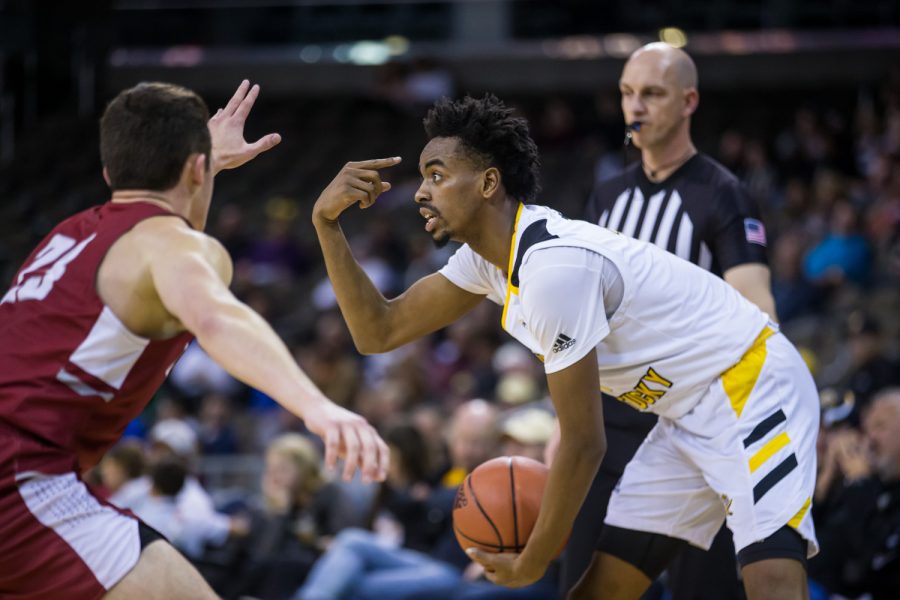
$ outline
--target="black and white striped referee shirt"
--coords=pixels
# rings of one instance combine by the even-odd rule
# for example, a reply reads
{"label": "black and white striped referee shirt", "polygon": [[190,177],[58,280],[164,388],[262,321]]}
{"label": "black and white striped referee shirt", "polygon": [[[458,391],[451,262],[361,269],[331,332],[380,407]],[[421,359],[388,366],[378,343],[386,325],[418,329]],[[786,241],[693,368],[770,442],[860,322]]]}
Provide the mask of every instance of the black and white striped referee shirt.
{"label": "black and white striped referee shirt", "polygon": [[620,232],[631,237],[651,242],[719,276],[732,267],[748,263],[767,263],[765,230],[760,218],[758,208],[733,174],[720,164],[702,153],[697,153],[663,182],[654,183],[647,178],[639,161],[633,162],[618,176],[597,185],[586,203],[584,219]]}

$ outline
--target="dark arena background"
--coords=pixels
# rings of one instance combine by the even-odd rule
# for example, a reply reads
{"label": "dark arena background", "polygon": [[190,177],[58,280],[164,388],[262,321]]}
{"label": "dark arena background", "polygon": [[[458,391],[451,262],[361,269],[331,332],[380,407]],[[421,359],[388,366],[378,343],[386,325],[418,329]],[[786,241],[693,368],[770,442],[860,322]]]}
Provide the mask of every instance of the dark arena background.
{"label": "dark arena background", "polygon": [[[416,166],[425,140],[421,119],[436,99],[494,93],[527,118],[540,151],[542,189],[537,201],[578,219],[594,186],[641,158],[637,148],[623,146],[624,126],[618,81],[627,57],[645,43],[661,41],[688,51],[699,71],[700,104],[690,127],[695,146],[735,173],[761,211],[776,308],[783,332],[801,350],[819,389],[822,417],[818,451],[819,477],[812,508],[823,553],[809,562],[810,598],[900,598],[900,414],[879,425],[893,433],[874,437],[865,425],[871,398],[900,384],[900,3],[895,0],[478,0],[428,1],[108,0],[104,2],[0,0],[0,277],[8,283],[36,244],[63,218],[109,198],[99,158],[98,118],[112,96],[141,81],[170,81],[198,91],[215,113],[244,78],[262,87],[247,126],[248,140],[277,130],[283,143],[246,166],[217,176],[207,231],[226,246],[235,263],[232,291],[269,321],[325,395],[368,418],[391,445],[395,463],[386,485],[343,481],[322,469],[320,441],[270,398],[233,380],[195,344],[188,349],[148,408],[98,467],[84,476],[101,494],[130,508],[172,540],[224,598],[369,598],[359,590],[332,596],[297,595],[308,574],[332,542],[373,530],[382,543],[407,546],[422,561],[379,598],[508,598],[451,557],[457,550],[450,523],[453,491],[467,471],[493,456],[524,453],[540,459],[554,424],[541,363],[499,328],[500,308],[486,302],[449,328],[386,354],[363,356],[356,351],[331,289],[311,221],[311,208],[321,191],[347,161],[401,155],[403,163],[384,174],[394,187],[366,211],[349,210],[342,221],[356,258],[387,298],[442,266],[457,246],[434,248],[412,199],[421,179]],[[452,593],[424,588],[438,563],[458,574],[460,586]],[[645,598],[673,598],[665,572]],[[489,424],[472,417],[472,399],[486,400]],[[557,598],[553,571],[543,592],[515,598]],[[851,496],[858,486],[875,486],[879,493]],[[895,480],[885,476],[884,464],[894,465]]]}

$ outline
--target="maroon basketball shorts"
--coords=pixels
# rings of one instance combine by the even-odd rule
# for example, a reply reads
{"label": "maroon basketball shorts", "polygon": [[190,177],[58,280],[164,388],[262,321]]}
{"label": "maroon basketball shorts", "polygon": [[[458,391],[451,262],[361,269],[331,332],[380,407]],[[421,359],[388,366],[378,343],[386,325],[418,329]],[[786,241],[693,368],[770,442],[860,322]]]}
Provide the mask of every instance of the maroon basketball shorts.
{"label": "maroon basketball shorts", "polygon": [[32,472],[15,475],[12,464],[0,465],[0,598],[59,599],[86,600],[100,598],[135,566],[140,556],[142,545],[141,524],[138,519],[98,499],[75,474],[45,475]]}

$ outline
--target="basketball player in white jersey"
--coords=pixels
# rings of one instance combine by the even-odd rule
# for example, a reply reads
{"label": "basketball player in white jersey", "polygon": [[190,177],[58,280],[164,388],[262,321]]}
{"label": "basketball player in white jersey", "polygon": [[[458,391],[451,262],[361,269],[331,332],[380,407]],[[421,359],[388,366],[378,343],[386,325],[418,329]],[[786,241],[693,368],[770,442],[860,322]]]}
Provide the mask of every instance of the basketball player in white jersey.
{"label": "basketball player in white jersey", "polygon": [[[691,122],[699,103],[698,71],[687,52],[658,41],[637,49],[625,63],[619,82],[622,113],[627,129],[627,140],[640,150],[640,159],[632,161],[618,175],[597,183],[580,218],[654,244],[722,278],[763,311],[776,319],[774,300],[771,293],[765,230],[757,203],[729,170],[695,147],[691,135]],[[606,504],[626,466],[657,421],[653,414],[630,411],[609,395],[604,395],[604,418],[609,447],[561,559],[561,592],[571,589],[588,566],[603,525],[604,511],[590,508],[595,504]],[[731,533],[723,526],[708,552],[686,546],[669,567],[664,581],[674,600],[738,600],[742,597]],[[556,437],[548,446],[548,460],[552,460]]]}
{"label": "basketball player in white jersey", "polygon": [[365,353],[385,352],[448,325],[486,298],[503,306],[502,327],[543,360],[550,393],[563,431],[534,530],[521,555],[471,553],[496,583],[518,588],[540,578],[570,529],[605,450],[601,389],[636,409],[655,412],[661,419],[628,467],[609,506],[604,533],[588,571],[569,596],[573,598],[637,599],[671,558],[679,540],[706,548],[724,520],[732,530],[750,600],[802,598],[806,595],[805,559],[818,550],[808,504],[814,487],[818,400],[813,381],[798,353],[765,314],[720,279],[663,250],[585,222],[568,220],[549,208],[527,204],[537,194],[537,151],[524,121],[493,97],[437,102],[424,121],[429,140],[418,161],[423,181],[415,196],[427,231],[439,245],[452,239],[464,244],[441,271],[421,279],[395,299],[385,300],[355,261],[337,219],[350,205],[370,206],[389,185],[381,180],[378,170],[398,164],[399,158],[348,163],[318,198],[312,216],[337,298],[358,349]]}

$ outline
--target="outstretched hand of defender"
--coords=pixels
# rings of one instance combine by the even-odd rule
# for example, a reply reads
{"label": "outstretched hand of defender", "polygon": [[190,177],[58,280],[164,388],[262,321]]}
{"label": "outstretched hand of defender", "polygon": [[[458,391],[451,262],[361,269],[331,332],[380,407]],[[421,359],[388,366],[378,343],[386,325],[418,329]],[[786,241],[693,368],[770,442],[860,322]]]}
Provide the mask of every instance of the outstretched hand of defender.
{"label": "outstretched hand of defender", "polygon": [[508,552],[500,553],[485,552],[476,548],[468,548],[466,553],[470,559],[483,566],[486,578],[493,583],[507,587],[514,588],[526,586],[538,581],[544,575],[544,570],[537,571],[526,567],[521,560],[521,554]]}
{"label": "outstretched hand of defender", "polygon": [[353,476],[355,470],[359,467],[364,481],[383,481],[387,475],[389,463],[389,450],[386,444],[371,425],[362,417],[327,400],[309,410],[304,410],[302,418],[308,429],[322,438],[325,444],[325,464],[328,469],[334,469],[339,457],[344,459],[342,478],[349,481]]}
{"label": "outstretched hand of defender", "polygon": [[361,208],[367,208],[372,205],[380,194],[390,189],[392,184],[382,180],[379,171],[383,169],[397,165],[402,161],[400,157],[386,158],[355,162],[348,162],[319,196],[313,209],[313,220],[320,219],[327,222],[335,222],[343,211],[357,202]]}
{"label": "outstretched hand of defender", "polygon": [[249,80],[243,80],[225,108],[220,108],[209,121],[208,125],[212,140],[212,166],[214,174],[226,169],[234,169],[250,161],[260,154],[271,149],[281,141],[280,133],[269,134],[250,144],[244,138],[244,128],[246,120],[258,96],[260,88],[256,84],[251,87]]}

